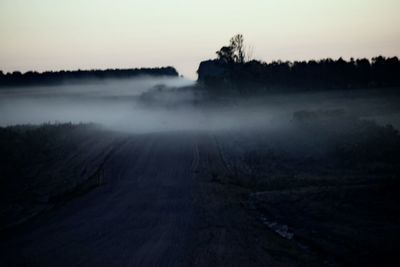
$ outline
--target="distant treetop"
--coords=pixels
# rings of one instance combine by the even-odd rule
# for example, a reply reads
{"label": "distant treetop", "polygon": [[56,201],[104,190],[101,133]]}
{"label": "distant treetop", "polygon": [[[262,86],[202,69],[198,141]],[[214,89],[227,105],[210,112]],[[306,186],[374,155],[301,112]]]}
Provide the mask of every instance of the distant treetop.
{"label": "distant treetop", "polygon": [[245,52],[244,43],[244,39],[242,34],[237,34],[230,39],[230,44],[227,46],[223,46],[220,50],[216,52],[218,59],[226,63],[238,63],[240,64],[245,62],[246,53]]}

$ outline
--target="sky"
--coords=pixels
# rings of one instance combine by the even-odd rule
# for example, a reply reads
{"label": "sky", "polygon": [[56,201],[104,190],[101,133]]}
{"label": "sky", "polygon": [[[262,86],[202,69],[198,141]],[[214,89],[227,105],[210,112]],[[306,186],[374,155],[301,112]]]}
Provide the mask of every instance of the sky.
{"label": "sky", "polygon": [[200,61],[216,57],[214,52],[229,42],[230,37],[237,33],[243,34],[253,58],[269,62],[273,60],[304,60],[326,58],[351,57],[400,56],[400,0],[228,0],[56,0],[0,0],[0,69],[4,72],[12,71],[78,69],[90,69],[173,66],[186,77],[195,79],[198,65]]}

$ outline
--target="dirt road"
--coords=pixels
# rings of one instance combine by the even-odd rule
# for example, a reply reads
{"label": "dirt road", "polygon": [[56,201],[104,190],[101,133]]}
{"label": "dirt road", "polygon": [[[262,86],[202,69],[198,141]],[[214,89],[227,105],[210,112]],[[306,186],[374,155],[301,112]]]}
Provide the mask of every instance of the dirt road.
{"label": "dirt road", "polygon": [[[241,197],[246,194],[245,189],[223,186],[223,180],[229,173],[219,155],[217,147],[210,135],[198,133],[166,133],[141,135],[129,138],[117,148],[105,167],[105,184],[54,209],[2,237],[1,242],[1,266],[158,266],[254,265],[276,264],[286,257],[271,257],[269,250],[278,254],[279,249],[285,248],[290,251],[285,244],[278,248],[271,245],[276,237],[252,221],[251,216],[240,208],[242,204]],[[286,259],[284,263],[291,263]]]}

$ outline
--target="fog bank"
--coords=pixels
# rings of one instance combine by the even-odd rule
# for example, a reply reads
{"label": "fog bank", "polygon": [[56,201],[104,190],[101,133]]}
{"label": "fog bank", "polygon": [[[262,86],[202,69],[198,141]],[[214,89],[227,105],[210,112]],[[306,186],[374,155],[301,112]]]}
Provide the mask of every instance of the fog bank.
{"label": "fog bank", "polygon": [[358,118],[373,119],[382,124],[390,123],[397,127],[400,127],[400,119],[399,96],[387,90],[384,96],[377,90],[365,90],[349,91],[277,94],[253,97],[244,97],[237,94],[218,96],[197,87],[193,81],[180,78],[164,78],[142,77],[131,79],[114,79],[82,82],[57,86],[44,86],[8,89],[0,89],[0,126],[6,126],[24,124],[37,124],[63,122],[81,123],[90,122],[98,123],[114,130],[139,133],[163,131],[195,130],[266,129],[275,129],[285,127],[291,122],[294,112],[301,110],[341,110],[347,114]]}

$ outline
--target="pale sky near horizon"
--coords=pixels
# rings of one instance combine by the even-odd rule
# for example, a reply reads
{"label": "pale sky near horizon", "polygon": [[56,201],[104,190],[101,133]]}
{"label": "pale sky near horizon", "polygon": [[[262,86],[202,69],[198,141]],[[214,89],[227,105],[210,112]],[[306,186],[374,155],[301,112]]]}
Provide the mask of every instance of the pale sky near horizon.
{"label": "pale sky near horizon", "polygon": [[0,0],[0,70],[11,71],[76,69],[148,67],[172,65],[182,74],[190,78],[196,78],[195,72],[200,61],[215,57],[215,52],[222,46],[227,44],[231,36],[237,33],[243,33],[247,44],[254,48],[253,57],[267,62],[278,59],[287,60],[302,60],[326,58],[351,57],[400,56],[400,0],[394,0],[211,0],[90,0]]}

